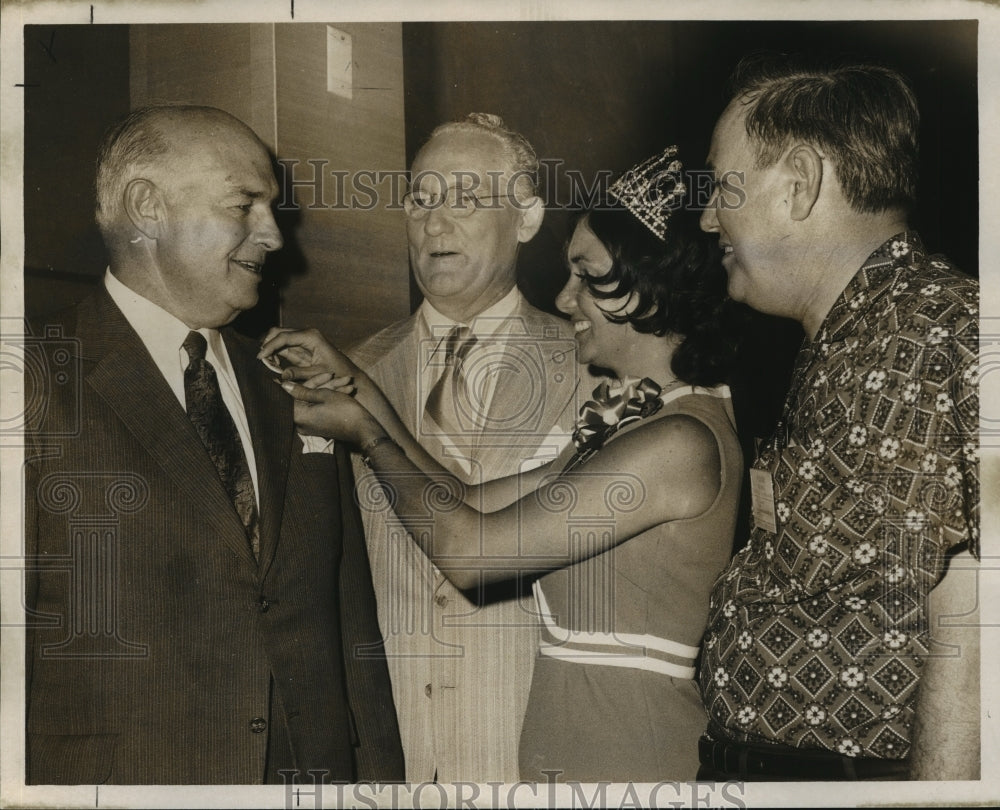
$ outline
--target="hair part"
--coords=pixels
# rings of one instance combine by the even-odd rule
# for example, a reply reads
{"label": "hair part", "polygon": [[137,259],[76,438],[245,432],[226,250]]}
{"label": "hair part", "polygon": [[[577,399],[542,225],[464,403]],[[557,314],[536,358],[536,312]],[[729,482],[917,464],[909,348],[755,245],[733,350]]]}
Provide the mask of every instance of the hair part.
{"label": "hair part", "polygon": [[461,120],[443,123],[435,128],[429,136],[428,141],[441,134],[456,133],[486,134],[499,143],[512,175],[516,177],[515,191],[521,201],[537,194],[539,163],[535,150],[524,136],[508,127],[500,116],[494,114],[473,112]]}
{"label": "hair part", "polygon": [[756,168],[772,166],[795,141],[804,141],[820,149],[832,161],[835,174],[851,207],[859,213],[880,213],[891,209],[911,210],[916,200],[919,112],[914,94],[904,77],[888,67],[869,64],[847,64],[823,67],[809,67],[784,55],[765,54],[746,58],[739,64],[730,81],[730,100],[740,100],[746,105],[745,128],[755,147]]}
{"label": "hair part", "polygon": [[[672,370],[679,379],[691,385],[713,386],[726,381],[735,353],[735,342],[728,313],[727,283],[717,244],[698,228],[695,216],[684,209],[673,212],[663,242],[623,206],[611,200],[578,215],[576,223],[585,222],[612,257],[612,266],[608,274],[585,281],[605,318],[612,323],[629,324],[638,332],[660,336],[675,335],[681,339],[672,359]],[[605,309],[599,301],[627,297],[626,304],[619,310]]]}

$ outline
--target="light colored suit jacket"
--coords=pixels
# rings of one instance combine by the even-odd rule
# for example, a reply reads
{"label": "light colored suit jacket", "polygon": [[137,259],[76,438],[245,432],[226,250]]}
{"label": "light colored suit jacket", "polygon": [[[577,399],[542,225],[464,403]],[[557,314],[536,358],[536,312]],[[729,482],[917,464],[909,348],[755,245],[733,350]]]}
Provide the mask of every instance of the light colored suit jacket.
{"label": "light colored suit jacket", "polygon": [[[451,585],[415,544],[386,505],[372,474],[355,459],[355,468],[377,600],[379,620],[385,642],[409,781],[517,781],[517,746],[538,645],[538,624],[529,584],[515,582],[475,593],[462,593]],[[488,480],[513,474],[545,444],[555,456],[560,442],[550,434],[557,427],[565,444],[581,403],[592,389],[591,378],[577,363],[571,324],[531,306],[522,298],[512,316],[503,363],[496,364],[498,377],[483,430],[458,438],[474,464],[469,480]],[[426,392],[420,392],[420,361],[429,353],[419,345],[423,331],[419,312],[371,336],[349,353],[383,390],[412,434],[416,436]],[[431,453],[441,452],[438,443],[426,444]]]}
{"label": "light colored suit jacket", "polygon": [[401,779],[402,755],[375,612],[374,598],[347,454],[304,454],[292,420],[292,405],[255,358],[256,345],[228,330],[222,331],[244,402],[259,473],[260,561],[254,559],[241,522],[197,433],[140,339],[104,290],[71,310],[43,321],[30,345],[41,374],[33,376],[26,452],[27,776],[28,783],[130,783],[163,784],[259,783],[279,767],[324,769],[332,779]]}

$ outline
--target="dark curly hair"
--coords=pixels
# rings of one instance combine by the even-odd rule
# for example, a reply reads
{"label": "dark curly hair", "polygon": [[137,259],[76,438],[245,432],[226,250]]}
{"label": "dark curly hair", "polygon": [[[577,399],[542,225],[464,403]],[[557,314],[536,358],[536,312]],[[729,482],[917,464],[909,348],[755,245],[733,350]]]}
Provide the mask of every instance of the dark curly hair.
{"label": "dark curly hair", "polygon": [[613,264],[608,274],[586,281],[590,293],[599,301],[631,296],[634,305],[631,312],[601,308],[608,322],[631,324],[635,331],[663,336],[673,333],[683,338],[672,359],[672,370],[680,380],[693,385],[713,386],[726,381],[736,351],[726,290],[727,282],[716,243],[699,230],[695,215],[684,209],[676,210],[669,220],[665,241],[659,239],[629,211],[613,200],[606,201],[576,216],[573,226],[584,221],[610,254]]}

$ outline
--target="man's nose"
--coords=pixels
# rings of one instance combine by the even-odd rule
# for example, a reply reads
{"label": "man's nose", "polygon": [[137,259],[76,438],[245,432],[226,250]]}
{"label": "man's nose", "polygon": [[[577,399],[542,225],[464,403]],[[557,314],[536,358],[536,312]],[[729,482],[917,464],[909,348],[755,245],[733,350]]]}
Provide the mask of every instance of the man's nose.
{"label": "man's nose", "polygon": [[256,243],[261,245],[268,252],[279,250],[283,245],[283,239],[278,228],[271,209],[267,208],[265,212],[261,214],[254,232],[254,236]]}
{"label": "man's nose", "polygon": [[443,204],[432,208],[428,211],[423,223],[424,230],[428,235],[435,236],[449,231],[452,227],[452,221],[447,212],[447,206]]}

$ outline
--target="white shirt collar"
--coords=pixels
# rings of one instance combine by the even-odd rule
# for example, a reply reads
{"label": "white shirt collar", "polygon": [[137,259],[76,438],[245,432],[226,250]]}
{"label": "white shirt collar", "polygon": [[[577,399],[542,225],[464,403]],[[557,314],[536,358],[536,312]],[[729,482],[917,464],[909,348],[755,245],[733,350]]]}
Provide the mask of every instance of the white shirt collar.
{"label": "white shirt collar", "polygon": [[[506,324],[522,302],[523,296],[515,285],[504,297],[474,317],[471,324],[466,324],[477,337],[485,337],[494,335]],[[442,314],[425,298],[422,303],[419,310],[428,333],[433,336],[443,336],[458,323]]]}
{"label": "white shirt collar", "polygon": [[[144,344],[156,365],[183,406],[185,402],[183,376],[188,360],[186,353],[181,347],[191,329],[172,314],[137,293],[122,282],[108,270],[105,275],[104,281],[107,291]],[[206,356],[219,375],[235,385],[235,376],[219,330],[204,328],[198,330],[206,339],[208,345]]]}

